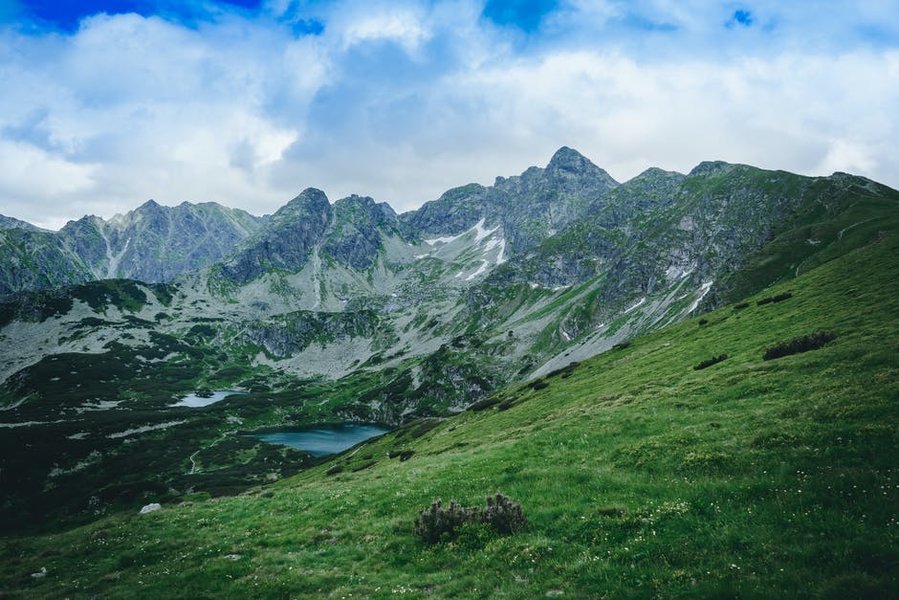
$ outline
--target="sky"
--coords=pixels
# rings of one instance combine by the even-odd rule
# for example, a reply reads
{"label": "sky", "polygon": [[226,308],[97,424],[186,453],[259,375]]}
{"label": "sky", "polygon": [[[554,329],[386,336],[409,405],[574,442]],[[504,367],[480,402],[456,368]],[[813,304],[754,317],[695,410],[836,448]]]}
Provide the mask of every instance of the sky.
{"label": "sky", "polygon": [[739,1],[683,0],[0,0],[0,213],[54,229],[87,213],[111,218],[152,198],[162,204],[213,201],[259,214],[271,213],[308,186],[323,189],[332,201],[355,192],[388,202],[400,212],[415,208],[452,187],[474,181],[485,184],[547,162],[560,145],[574,147],[622,182],[651,166],[686,172],[703,160],[725,160],[816,176],[847,170],[899,188],[899,0],[753,0]]}

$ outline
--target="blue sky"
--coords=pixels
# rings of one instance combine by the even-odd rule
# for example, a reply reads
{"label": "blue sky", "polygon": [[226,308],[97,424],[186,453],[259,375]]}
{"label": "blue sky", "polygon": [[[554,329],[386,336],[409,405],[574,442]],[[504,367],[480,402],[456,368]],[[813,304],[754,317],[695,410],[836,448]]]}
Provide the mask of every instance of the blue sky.
{"label": "blue sky", "polygon": [[829,2],[761,0],[711,2],[707,0],[185,0],[0,0],[0,212],[54,228],[87,212],[109,217],[151,197],[164,204],[214,200],[259,214],[273,211],[307,185],[324,189],[332,200],[351,193],[367,194],[403,210],[414,208],[450,187],[472,181],[486,183],[546,161],[560,145],[574,146],[622,182],[651,165],[685,172],[701,160],[720,159],[817,175],[844,169],[899,186],[899,0],[834,0]]}

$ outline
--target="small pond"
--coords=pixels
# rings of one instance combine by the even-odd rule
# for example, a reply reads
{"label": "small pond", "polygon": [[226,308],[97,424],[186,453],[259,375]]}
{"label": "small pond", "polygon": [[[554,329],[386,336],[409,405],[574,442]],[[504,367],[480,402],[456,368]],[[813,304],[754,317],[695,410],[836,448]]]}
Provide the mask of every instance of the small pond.
{"label": "small pond", "polygon": [[293,430],[270,433],[257,434],[253,436],[263,441],[274,444],[284,445],[304,451],[316,456],[321,456],[338,453],[370,438],[389,432],[390,430],[376,425],[355,423],[346,423],[337,425],[322,425]]}
{"label": "small pond", "polygon": [[179,407],[187,407],[196,408],[208,406],[218,402],[232,395],[241,395],[247,392],[231,390],[224,390],[222,391],[214,391],[207,397],[200,396],[193,394],[184,397],[172,406]]}

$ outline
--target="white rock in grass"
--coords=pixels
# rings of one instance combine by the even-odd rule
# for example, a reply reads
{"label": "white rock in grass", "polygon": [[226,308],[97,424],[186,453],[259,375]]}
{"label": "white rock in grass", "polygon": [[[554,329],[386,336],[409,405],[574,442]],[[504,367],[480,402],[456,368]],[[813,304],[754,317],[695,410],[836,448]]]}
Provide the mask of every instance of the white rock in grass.
{"label": "white rock in grass", "polygon": [[142,507],[139,514],[146,514],[162,509],[161,505],[158,503],[151,503]]}
{"label": "white rock in grass", "polygon": [[47,573],[47,571],[46,567],[42,567],[40,571],[31,574],[31,577],[36,578],[42,578],[46,577]]}

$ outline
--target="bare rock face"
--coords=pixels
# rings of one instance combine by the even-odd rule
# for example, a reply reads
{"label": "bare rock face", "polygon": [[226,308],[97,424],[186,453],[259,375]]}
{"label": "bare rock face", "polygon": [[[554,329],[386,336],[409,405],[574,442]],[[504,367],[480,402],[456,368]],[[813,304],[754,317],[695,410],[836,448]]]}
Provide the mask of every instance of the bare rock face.
{"label": "bare rock face", "polygon": [[260,228],[264,220],[243,211],[230,209],[214,203],[193,204],[185,203],[175,207],[164,207],[151,200],[134,210],[107,220],[94,216],[86,216],[68,223],[58,232],[45,231],[18,220],[0,217],[0,274],[0,294],[78,283],[100,279],[127,278],[150,282],[168,282],[185,273],[201,269],[230,256],[241,243]]}
{"label": "bare rock face", "polygon": [[295,272],[301,270],[309,258],[314,247],[321,242],[333,218],[333,210],[323,191],[309,187],[274,214],[264,228],[246,242],[245,247],[223,265],[223,271],[226,277],[237,283],[248,283],[270,270],[277,269]]}

